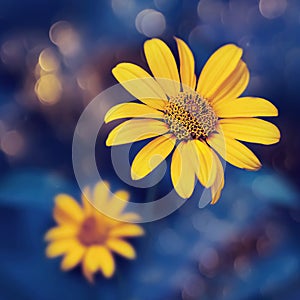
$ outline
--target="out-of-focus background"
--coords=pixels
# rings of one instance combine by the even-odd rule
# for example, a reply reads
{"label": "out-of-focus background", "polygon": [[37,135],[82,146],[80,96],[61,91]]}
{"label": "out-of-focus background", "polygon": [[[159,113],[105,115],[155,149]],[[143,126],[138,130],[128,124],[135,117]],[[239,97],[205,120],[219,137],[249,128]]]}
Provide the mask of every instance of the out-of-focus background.
{"label": "out-of-focus background", "polygon": [[[135,300],[182,299],[186,300],[209,299],[243,300],[258,299],[300,299],[300,204],[299,195],[300,142],[299,138],[300,30],[300,2],[296,0],[135,0],[72,1],[0,0],[0,169],[0,299],[130,299]],[[173,36],[178,36],[187,42],[195,55],[198,75],[208,57],[224,43],[235,43],[244,49],[244,58],[250,70],[251,80],[245,94],[270,99],[279,109],[280,117],[270,119],[280,128],[282,136],[280,143],[272,146],[250,145],[263,163],[263,169],[254,173],[236,169],[227,165],[225,188],[218,204],[199,209],[197,197],[193,197],[177,211],[165,219],[144,225],[147,234],[134,242],[139,257],[133,261],[117,258],[117,274],[109,281],[98,274],[95,285],[87,284],[79,268],[65,274],[59,270],[60,259],[49,260],[45,257],[43,235],[54,223],[52,219],[53,197],[60,192],[68,193],[79,199],[80,193],[72,168],[72,143],[73,133],[80,114],[92,99],[103,90],[117,83],[110,72],[117,63],[124,61],[133,62],[147,68],[142,50],[144,41],[152,37],[160,37],[177,53]],[[103,145],[109,126],[99,140],[99,164],[104,161],[100,175],[111,182],[114,189],[126,188],[132,195],[133,201],[143,201],[150,190],[129,187],[115,175],[108,159],[111,151]],[[168,172],[158,191],[164,193],[171,189]],[[151,195],[159,193],[151,188]]]}

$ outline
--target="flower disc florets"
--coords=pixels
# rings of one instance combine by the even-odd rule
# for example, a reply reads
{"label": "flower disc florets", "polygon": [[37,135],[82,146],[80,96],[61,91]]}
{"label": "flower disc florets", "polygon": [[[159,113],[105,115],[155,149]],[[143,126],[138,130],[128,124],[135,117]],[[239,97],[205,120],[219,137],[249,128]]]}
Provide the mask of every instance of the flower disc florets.
{"label": "flower disc florets", "polygon": [[215,130],[216,124],[218,119],[215,113],[210,105],[207,100],[201,98],[198,93],[194,92],[181,92],[175,97],[170,97],[169,101],[165,108],[165,121],[169,126],[171,132],[175,135],[178,140],[205,139]]}

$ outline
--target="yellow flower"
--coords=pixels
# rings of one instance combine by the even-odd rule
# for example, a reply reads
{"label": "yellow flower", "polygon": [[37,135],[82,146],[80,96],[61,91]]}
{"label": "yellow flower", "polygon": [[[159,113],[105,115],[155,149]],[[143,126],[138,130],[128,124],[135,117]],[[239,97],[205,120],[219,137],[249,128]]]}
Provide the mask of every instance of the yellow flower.
{"label": "yellow flower", "polygon": [[[138,220],[138,215],[131,213],[122,213],[130,195],[125,191],[119,190],[110,198],[108,194],[108,184],[105,182],[99,182],[95,187],[92,195],[87,187],[82,196],[82,207],[71,196],[64,194],[60,194],[56,197],[53,216],[58,225],[47,232],[44,238],[50,242],[46,250],[46,255],[50,258],[64,255],[61,265],[61,270],[66,271],[72,269],[81,263],[84,276],[91,282],[93,282],[93,276],[97,271],[101,271],[106,278],[110,278],[114,274],[115,268],[115,262],[112,253],[112,251],[128,259],[134,259],[136,256],[135,249],[123,238],[140,236],[144,234],[143,228],[138,225],[129,223]],[[110,218],[100,213],[95,207],[99,207],[114,210],[114,214],[129,222],[121,222]],[[93,206],[87,199],[93,200]]]}
{"label": "yellow flower", "polygon": [[249,72],[245,62],[241,59],[243,50],[232,44],[225,45],[217,50],[206,63],[196,84],[194,56],[188,46],[180,39],[176,38],[180,64],[179,73],[173,53],[164,42],[158,39],[152,39],[145,42],[144,49],[146,59],[153,76],[137,65],[130,63],[120,63],[112,70],[113,74],[123,87],[143,103],[125,103],[115,106],[106,114],[105,123],[122,118],[133,118],[122,123],[111,131],[106,142],[107,146],[119,145],[149,138],[153,138],[136,156],[132,163],[131,170],[132,179],[140,179],[147,175],[155,168],[173,151],[170,169],[172,182],[177,193],[183,198],[189,198],[193,192],[196,177],[205,188],[211,188],[212,199],[211,203],[216,203],[224,185],[224,171],[218,154],[228,162],[237,167],[249,170],[256,170],[260,168],[261,163],[252,151],[239,141],[266,144],[272,144],[279,141],[280,135],[278,128],[269,122],[255,117],[262,116],[266,117],[279,115],[276,107],[265,99],[253,97],[245,97],[239,98],[248,85],[249,79]]}

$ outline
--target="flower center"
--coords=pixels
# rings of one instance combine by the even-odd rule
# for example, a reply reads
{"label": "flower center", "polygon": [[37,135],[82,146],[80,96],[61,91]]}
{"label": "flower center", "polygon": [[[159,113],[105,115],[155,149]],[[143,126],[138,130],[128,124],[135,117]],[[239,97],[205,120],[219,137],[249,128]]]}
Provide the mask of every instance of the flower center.
{"label": "flower center", "polygon": [[99,226],[99,224],[95,218],[91,216],[85,219],[82,224],[78,234],[78,238],[83,245],[89,246],[93,244],[103,244],[107,238],[108,236],[109,231],[109,227],[104,224],[101,225],[103,226]]}
{"label": "flower center", "polygon": [[171,97],[168,103],[165,108],[165,121],[169,126],[171,132],[175,135],[178,140],[205,139],[215,130],[216,124],[218,119],[215,113],[210,105],[207,100],[203,99],[195,92],[181,92],[175,97]]}

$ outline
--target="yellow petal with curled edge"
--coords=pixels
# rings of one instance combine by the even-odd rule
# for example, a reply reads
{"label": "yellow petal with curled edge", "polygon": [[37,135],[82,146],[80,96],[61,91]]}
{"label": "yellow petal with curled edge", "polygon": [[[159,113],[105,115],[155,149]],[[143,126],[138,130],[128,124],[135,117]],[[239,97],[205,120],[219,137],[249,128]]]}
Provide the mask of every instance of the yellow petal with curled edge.
{"label": "yellow petal with curled edge", "polygon": [[143,104],[133,103],[123,103],[113,107],[106,113],[105,117],[105,121],[106,123],[110,122],[114,120],[125,118],[149,118],[160,119],[164,117],[164,113],[158,110]]}
{"label": "yellow petal with curled edge", "polygon": [[181,81],[183,85],[183,87],[184,91],[186,86],[189,89],[194,90],[195,88],[196,83],[195,68],[195,64],[194,57],[191,50],[190,49],[184,41],[178,38],[175,38],[177,44],[180,62],[180,73]]}
{"label": "yellow petal with curled edge", "polygon": [[232,44],[228,44],[215,51],[206,63],[200,75],[197,86],[197,91],[200,95],[206,99],[210,100],[214,94],[223,83],[234,71],[238,65],[242,55],[242,49]]}
{"label": "yellow petal with curled edge", "polygon": [[272,116],[277,116],[278,112],[277,108],[270,102],[266,100],[261,98],[249,97],[243,97],[238,99],[232,98],[234,99],[225,99],[224,101],[220,101],[213,105],[214,110],[219,117],[222,118],[248,117],[267,116],[265,117]]}
{"label": "yellow petal with curled edge", "polygon": [[177,67],[175,59],[171,51],[167,45],[162,41],[158,39],[154,38],[145,42],[144,47],[145,56],[150,69],[156,80],[161,86],[164,90],[168,96],[172,96],[175,97],[180,91],[180,81]]}
{"label": "yellow petal with curled edge", "polygon": [[115,77],[126,90],[136,98],[148,105],[154,108],[158,109],[163,110],[167,102],[167,98],[165,93],[158,83],[154,79],[150,74],[140,67],[134,64],[130,63],[120,63],[111,71]]}
{"label": "yellow petal with curled edge", "polygon": [[278,142],[280,138],[280,133],[277,127],[273,124],[264,120],[259,119],[255,118],[229,118],[227,119],[223,119],[219,121],[220,128],[221,128],[225,136],[230,138],[248,142],[263,144],[268,145],[273,144]]}
{"label": "yellow petal with curled edge", "polygon": [[240,168],[250,170],[256,170],[261,167],[261,163],[255,155],[251,150],[241,143],[233,139],[227,137],[218,133],[214,133],[207,140],[208,144],[214,149],[227,161],[233,165]]}
{"label": "yellow petal with curled edge", "polygon": [[157,120],[151,119],[132,119],[122,123],[113,129],[110,133],[106,141],[107,146],[119,145],[123,144],[130,143],[158,136],[163,134],[169,131],[169,129],[166,123]]}
{"label": "yellow petal with curled edge", "polygon": [[224,99],[235,99],[239,97],[245,90],[249,82],[250,75],[246,63],[241,60],[240,60],[236,68],[231,74],[219,87],[211,97],[211,99],[210,103],[214,105],[216,103],[223,100]]}
{"label": "yellow petal with curled edge", "polygon": [[195,161],[194,166],[195,172],[199,180],[203,186],[208,188],[212,185],[215,180],[217,170],[212,151],[207,145],[207,144],[199,140],[194,140],[190,141],[191,152],[191,156],[192,158],[192,153],[194,153]]}
{"label": "yellow petal with curled edge", "polygon": [[194,190],[195,182],[195,174],[194,170],[192,166],[193,161],[191,160],[190,155],[189,146],[186,145],[186,142],[182,141],[175,149],[172,157],[171,166],[171,177],[173,185],[175,189],[179,196],[185,199],[189,198],[192,194]]}
{"label": "yellow petal with curled edge", "polygon": [[134,159],[131,168],[131,175],[132,179],[137,180],[142,178],[146,176],[151,172],[170,154],[174,147],[176,142],[176,138],[171,134],[167,134],[156,138],[150,142],[140,150]]}
{"label": "yellow petal with curled edge", "polygon": [[215,204],[219,199],[221,194],[221,192],[224,186],[224,170],[221,162],[217,155],[213,151],[213,154],[217,170],[216,173],[216,177],[214,182],[212,186],[211,187],[211,193],[212,199],[211,204]]}

